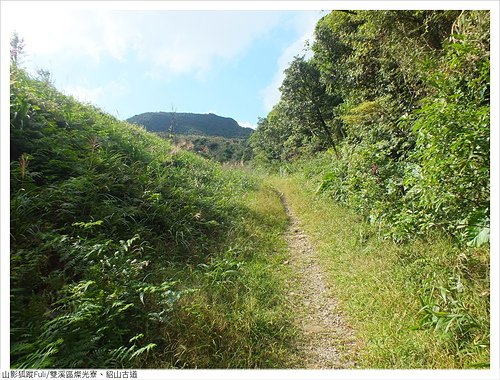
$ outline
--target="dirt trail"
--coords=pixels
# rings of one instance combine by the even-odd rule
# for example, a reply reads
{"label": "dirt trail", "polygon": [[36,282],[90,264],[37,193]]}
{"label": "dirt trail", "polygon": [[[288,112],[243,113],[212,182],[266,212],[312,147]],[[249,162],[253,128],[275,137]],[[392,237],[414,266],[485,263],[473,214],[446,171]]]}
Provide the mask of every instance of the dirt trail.
{"label": "dirt trail", "polygon": [[300,355],[304,357],[305,368],[312,369],[333,369],[356,368],[354,349],[355,343],[354,334],[344,320],[338,308],[338,304],[332,293],[327,281],[327,275],[320,265],[319,260],[309,241],[308,236],[302,231],[299,221],[290,208],[286,199],[282,193],[280,198],[290,219],[290,223],[285,236],[290,250],[290,259],[284,263],[290,265],[296,274],[295,283],[290,286],[289,299],[297,313],[297,320],[301,321],[303,334],[300,343]]}

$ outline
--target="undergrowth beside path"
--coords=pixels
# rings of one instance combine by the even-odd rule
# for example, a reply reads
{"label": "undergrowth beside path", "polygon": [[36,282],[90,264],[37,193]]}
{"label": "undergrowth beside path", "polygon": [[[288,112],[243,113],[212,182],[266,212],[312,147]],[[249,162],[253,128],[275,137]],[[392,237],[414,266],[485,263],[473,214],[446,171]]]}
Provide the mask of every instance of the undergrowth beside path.
{"label": "undergrowth beside path", "polygon": [[348,326],[360,342],[358,365],[365,368],[478,368],[489,367],[489,248],[458,248],[448,239],[438,235],[398,245],[386,239],[378,229],[326,197],[315,193],[319,179],[302,176],[272,177],[217,164],[189,152],[177,151],[170,143],[137,126],[122,122],[92,106],[83,104],[58,92],[50,83],[33,79],[20,68],[11,67],[10,215],[11,367],[23,368],[301,368],[312,362],[324,369],[321,359],[304,358],[300,347],[303,310],[296,309],[287,285],[298,277],[300,269],[284,263],[292,259],[292,249],[286,241],[289,219],[275,189],[283,193],[320,260],[314,264],[321,268]]}
{"label": "undergrowth beside path", "polygon": [[352,326],[361,345],[359,349],[359,365],[363,368],[480,368],[489,367],[489,249],[459,249],[453,246],[447,238],[437,236],[427,241],[418,240],[405,244],[396,244],[384,238],[374,226],[366,224],[363,219],[328,199],[315,194],[311,184],[315,181],[297,175],[289,177],[273,177],[272,184],[283,193],[299,219],[304,232],[309,235],[313,246],[320,258],[320,266],[326,270],[340,308],[346,315],[347,322]]}
{"label": "undergrowth beside path", "polygon": [[83,104],[57,91],[51,83],[33,79],[21,68],[11,66],[10,217],[11,230],[10,275],[10,299],[11,367],[19,368],[281,368],[289,366],[294,350],[294,330],[282,290],[281,278],[273,269],[281,261],[286,247],[282,236],[288,220],[278,198],[249,174],[227,168],[187,152],[178,152],[171,143],[137,126],[122,122],[90,105]]}

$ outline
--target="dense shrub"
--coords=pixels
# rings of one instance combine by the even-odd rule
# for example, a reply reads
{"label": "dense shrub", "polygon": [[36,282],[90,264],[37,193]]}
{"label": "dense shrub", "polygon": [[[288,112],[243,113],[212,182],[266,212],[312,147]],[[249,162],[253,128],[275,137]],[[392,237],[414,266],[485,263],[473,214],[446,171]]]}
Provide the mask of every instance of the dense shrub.
{"label": "dense shrub", "polygon": [[273,167],[282,167],[296,160],[312,160],[320,152],[331,151],[330,157],[319,171],[323,174],[319,190],[350,206],[373,222],[385,225],[385,229],[395,240],[400,241],[439,230],[450,234],[458,244],[481,245],[489,240],[489,11],[333,11],[318,22],[312,57],[307,61],[299,57],[286,69],[280,101],[258,127],[251,139],[257,163]]}
{"label": "dense shrub", "polygon": [[[267,250],[275,251],[277,242],[253,237],[261,224],[249,221],[245,196],[257,190],[256,182],[247,174],[229,170],[193,154],[177,150],[167,141],[136,126],[119,121],[90,105],[85,105],[59,93],[50,83],[31,79],[23,70],[13,65],[11,75],[11,363],[14,368],[36,368],[197,367],[279,366],[285,342],[294,334],[282,329],[290,322],[279,306],[280,292],[261,294],[264,283],[247,286],[254,276],[262,276],[272,285],[272,275],[266,270],[246,272],[245,267],[265,262]],[[271,336],[274,350],[267,351],[268,347],[246,346],[236,343],[251,339],[266,342]],[[241,320],[233,321],[233,311],[252,300],[251,307],[241,312]],[[193,339],[192,331],[204,331]],[[252,244],[260,246],[260,250],[251,250]],[[197,355],[186,355],[186,349]]]}

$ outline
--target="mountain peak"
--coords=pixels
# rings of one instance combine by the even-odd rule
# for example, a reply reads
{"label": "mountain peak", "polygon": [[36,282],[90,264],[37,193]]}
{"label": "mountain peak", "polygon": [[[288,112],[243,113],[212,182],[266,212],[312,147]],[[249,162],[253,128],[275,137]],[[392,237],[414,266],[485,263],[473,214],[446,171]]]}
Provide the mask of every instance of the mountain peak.
{"label": "mountain peak", "polygon": [[166,112],[146,112],[132,117],[126,120],[130,123],[142,125],[150,132],[167,133],[173,132],[174,134],[187,135],[222,136],[228,138],[243,138],[247,137],[252,133],[252,129],[241,127],[233,118],[219,116],[213,113],[202,114],[192,113]]}

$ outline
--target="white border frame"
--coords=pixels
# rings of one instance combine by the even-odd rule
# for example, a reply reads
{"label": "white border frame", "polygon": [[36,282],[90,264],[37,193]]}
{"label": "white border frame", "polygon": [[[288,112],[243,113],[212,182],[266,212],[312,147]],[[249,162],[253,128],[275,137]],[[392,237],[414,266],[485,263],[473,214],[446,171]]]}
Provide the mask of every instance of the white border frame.
{"label": "white border frame", "polygon": [[[483,1],[463,1],[459,0],[445,1],[336,1],[101,1],[9,1],[1,0],[1,25],[5,25],[4,19],[8,18],[11,10],[18,7],[29,7],[87,9],[128,10],[261,10],[269,11],[276,10],[391,9],[488,9],[491,13],[491,138],[491,261],[491,368],[487,370],[138,370],[138,379],[188,379],[197,378],[232,379],[251,379],[255,378],[270,379],[385,379],[427,380],[438,379],[451,380],[474,379],[500,380],[499,315],[499,282],[500,210],[499,205],[500,185],[499,180],[500,158],[498,147],[500,140],[499,123],[499,23],[500,4],[497,0]],[[2,371],[9,368],[10,352],[9,326],[10,316],[10,265],[9,254],[10,250],[9,171],[9,104],[10,92],[8,80],[9,74],[9,54],[5,53],[10,37],[2,31],[1,40],[2,53],[0,64],[1,91],[0,170],[0,250],[0,367]]]}

